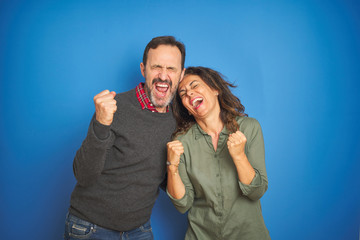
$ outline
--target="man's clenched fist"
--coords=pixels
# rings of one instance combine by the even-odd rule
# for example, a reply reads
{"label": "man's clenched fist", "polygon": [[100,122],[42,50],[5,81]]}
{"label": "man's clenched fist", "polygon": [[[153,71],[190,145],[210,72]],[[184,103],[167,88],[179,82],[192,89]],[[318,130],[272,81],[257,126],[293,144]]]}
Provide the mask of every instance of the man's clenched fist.
{"label": "man's clenched fist", "polygon": [[96,114],[96,120],[99,122],[104,125],[111,125],[111,124],[113,120],[114,113],[116,112],[117,108],[116,101],[114,98],[116,94],[114,91],[110,92],[109,90],[104,90],[95,96],[94,99]]}

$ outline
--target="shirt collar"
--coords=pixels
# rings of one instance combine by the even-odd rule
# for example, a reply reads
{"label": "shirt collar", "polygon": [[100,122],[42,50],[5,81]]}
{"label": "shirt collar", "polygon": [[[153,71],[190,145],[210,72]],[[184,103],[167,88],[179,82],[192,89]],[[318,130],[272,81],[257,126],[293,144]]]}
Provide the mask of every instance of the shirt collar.
{"label": "shirt collar", "polygon": [[[158,112],[155,107],[151,102],[147,95],[146,94],[144,87],[144,83],[139,83],[136,88],[136,95],[139,102],[142,108],[142,110],[147,109],[153,112]],[[166,112],[169,112],[169,106],[166,107]]]}
{"label": "shirt collar", "polygon": [[[205,135],[208,135],[196,122],[193,127],[193,132],[195,136],[195,138],[196,140]],[[225,125],[224,126],[221,132],[219,133],[222,134],[229,135],[229,131],[227,129]]]}

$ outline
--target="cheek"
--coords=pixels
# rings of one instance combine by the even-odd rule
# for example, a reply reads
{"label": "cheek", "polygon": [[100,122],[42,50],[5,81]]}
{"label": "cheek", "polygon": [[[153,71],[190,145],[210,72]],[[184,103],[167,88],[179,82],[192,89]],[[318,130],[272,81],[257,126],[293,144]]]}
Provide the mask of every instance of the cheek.
{"label": "cheek", "polygon": [[188,110],[189,110],[189,106],[185,98],[184,97],[181,101],[184,107]]}
{"label": "cheek", "polygon": [[153,79],[155,75],[153,72],[149,72],[148,75],[149,78]]}
{"label": "cheek", "polygon": [[156,71],[155,71],[151,69],[146,72],[147,74],[146,75],[150,77],[154,77],[152,76],[156,75]]}
{"label": "cheek", "polygon": [[181,73],[171,73],[170,76],[175,79],[178,80],[181,78]]}

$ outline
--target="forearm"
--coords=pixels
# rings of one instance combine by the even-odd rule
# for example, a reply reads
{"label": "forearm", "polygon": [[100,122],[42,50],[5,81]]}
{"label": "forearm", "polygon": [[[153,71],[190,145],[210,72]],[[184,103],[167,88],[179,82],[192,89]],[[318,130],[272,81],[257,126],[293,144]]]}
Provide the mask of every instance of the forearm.
{"label": "forearm", "polygon": [[[90,124],[87,136],[78,150],[74,159],[73,166],[74,174],[79,184],[84,186],[89,185],[96,180],[101,173],[106,159],[106,153],[112,141],[112,136],[110,136],[110,128],[101,129],[104,131],[96,135],[94,125],[94,118]],[[99,136],[106,137],[105,139],[99,138]],[[108,134],[105,133],[108,131]]]}
{"label": "forearm", "polygon": [[180,199],[184,197],[185,193],[185,187],[182,181],[178,172],[178,167],[174,165],[169,165],[167,168],[168,177],[167,180],[167,190],[170,195],[174,198],[176,199]]}
{"label": "forearm", "polygon": [[106,153],[104,149],[92,147],[93,146],[89,145],[85,141],[75,155],[73,166],[74,174],[79,184],[84,186],[89,185],[96,180],[99,175],[100,175],[104,165]]}
{"label": "forearm", "polygon": [[245,153],[239,155],[234,159],[233,160],[236,167],[239,180],[242,183],[248,185],[251,183],[254,178],[256,173],[255,172],[254,168],[251,165]]}
{"label": "forearm", "polygon": [[246,137],[246,144],[243,149],[235,154],[232,154],[234,162],[236,166],[237,172],[239,176],[239,186],[244,196],[246,196],[251,200],[255,201],[260,199],[266,191],[268,184],[266,171],[265,166],[265,157],[264,144],[263,137],[260,125],[256,119],[249,118],[245,118],[240,128],[240,131],[243,132]]}

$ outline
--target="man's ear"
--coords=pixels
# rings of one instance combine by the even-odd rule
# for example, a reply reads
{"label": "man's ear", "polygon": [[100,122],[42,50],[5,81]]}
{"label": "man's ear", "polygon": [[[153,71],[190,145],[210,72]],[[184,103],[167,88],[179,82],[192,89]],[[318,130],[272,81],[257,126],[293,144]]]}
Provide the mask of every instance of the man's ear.
{"label": "man's ear", "polygon": [[182,71],[180,79],[179,83],[180,82],[183,80],[183,79],[186,68],[185,67]]}
{"label": "man's ear", "polygon": [[145,66],[141,61],[140,66],[141,72],[144,78],[145,78]]}

